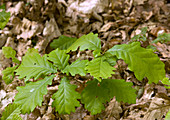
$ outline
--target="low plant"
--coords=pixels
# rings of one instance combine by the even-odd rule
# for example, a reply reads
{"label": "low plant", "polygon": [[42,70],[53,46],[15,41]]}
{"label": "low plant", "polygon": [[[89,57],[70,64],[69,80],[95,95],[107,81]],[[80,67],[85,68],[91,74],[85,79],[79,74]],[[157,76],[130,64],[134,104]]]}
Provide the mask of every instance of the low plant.
{"label": "low plant", "polygon": [[[19,115],[21,112],[23,114],[32,112],[36,106],[41,106],[43,101],[43,96],[47,94],[47,86],[52,84],[54,82],[53,79],[56,75],[62,77],[57,91],[52,96],[53,101],[52,105],[59,114],[70,114],[71,112],[75,112],[75,108],[80,106],[80,104],[84,104],[85,109],[91,112],[92,116],[98,113],[105,109],[104,104],[109,101],[115,96],[117,101],[121,101],[129,103],[136,103],[136,91],[133,87],[132,88],[133,84],[122,79],[111,79],[112,75],[115,74],[114,69],[117,59],[123,59],[128,66],[129,70],[134,72],[134,74],[138,80],[142,80],[143,78],[147,77],[149,83],[157,83],[165,77],[164,63],[160,61],[159,57],[155,54],[154,54],[152,50],[143,48],[140,46],[140,42],[135,42],[128,44],[116,45],[112,47],[112,48],[105,52],[101,51],[101,41],[97,36],[97,34],[90,33],[79,38],[73,38],[64,36],[60,36],[59,39],[54,40],[50,45],[55,49],[48,54],[41,56],[36,49],[33,48],[28,50],[23,58],[21,63],[16,57],[15,59],[16,52],[12,48],[8,47],[3,47],[3,52],[6,58],[11,58],[16,65],[3,70],[3,79],[7,84],[11,83],[14,76],[19,76],[18,79],[24,79],[26,86],[17,86],[18,93],[16,94],[14,102],[6,108],[3,114],[2,120],[7,119],[15,118],[16,116],[21,119]],[[69,63],[70,55],[71,51],[76,51],[79,47],[79,51],[92,50],[93,52],[93,60],[82,60],[78,59],[71,63]],[[71,78],[77,74],[81,76],[91,75],[92,80],[87,80],[86,87],[81,91],[76,91],[77,86],[70,83]],[[34,79],[35,82],[30,81],[30,79]]]}
{"label": "low plant", "polygon": [[3,6],[0,6],[0,29],[4,29],[4,28],[8,22],[10,18],[10,12],[6,12],[5,9],[5,5],[1,5]]}

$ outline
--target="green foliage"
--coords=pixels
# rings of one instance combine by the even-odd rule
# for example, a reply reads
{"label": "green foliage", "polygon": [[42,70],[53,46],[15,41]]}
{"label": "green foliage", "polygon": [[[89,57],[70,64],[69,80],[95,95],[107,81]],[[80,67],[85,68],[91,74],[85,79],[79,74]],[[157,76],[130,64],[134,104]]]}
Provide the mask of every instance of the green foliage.
{"label": "green foliage", "polygon": [[[2,116],[1,120],[22,120],[22,118],[18,115],[21,113],[20,108],[20,106],[13,103],[14,104],[9,104],[5,109],[2,114]],[[14,119],[17,117],[19,119]]]}
{"label": "green foliage", "polygon": [[54,94],[53,94],[52,98],[55,99],[52,105],[57,109],[54,109],[60,113],[58,114],[70,114],[71,112],[75,112],[75,107],[79,107],[80,105],[78,100],[76,100],[81,98],[81,97],[79,93],[74,90],[78,87],[76,85],[72,85],[70,84],[68,79],[66,78],[68,77],[64,77],[64,79],[63,77],[59,86],[59,90]]}
{"label": "green foliage", "polygon": [[[104,108],[104,104],[109,101],[115,96],[117,101],[121,101],[131,103],[136,103],[136,91],[132,87],[133,84],[129,82],[125,82],[125,80],[109,79],[114,73],[115,68],[112,66],[115,66],[118,59],[123,59],[127,63],[130,70],[133,71],[137,79],[141,80],[146,76],[151,84],[153,82],[157,83],[160,79],[164,84],[169,85],[168,79],[162,80],[165,76],[164,64],[160,60],[158,56],[150,49],[146,49],[141,47],[139,42],[135,42],[130,44],[116,45],[110,49],[103,55],[101,48],[101,42],[97,35],[97,34],[90,33],[87,35],[85,35],[76,40],[76,38],[71,38],[64,36],[59,37],[59,39],[54,41],[51,45],[57,48],[48,54],[41,57],[36,49],[28,49],[28,50],[22,60],[21,64],[17,60],[13,60],[15,58],[16,52],[11,49],[13,48],[5,47],[2,49],[6,57],[10,58],[19,65],[9,68],[3,71],[3,78],[6,83],[10,83],[14,75],[19,75],[19,79],[25,78],[25,81],[27,81],[32,78],[37,82],[26,82],[26,86],[17,87],[18,92],[15,98],[14,103],[20,106],[21,111],[23,114],[32,112],[36,106],[41,106],[43,99],[43,95],[47,94],[47,86],[52,85],[52,81],[56,73],[59,77],[63,76],[60,83],[58,91],[52,95],[53,101],[52,105],[59,114],[70,114],[71,112],[75,112],[75,108],[80,106],[79,100],[84,104],[86,109],[90,111],[93,115],[101,112]],[[86,86],[81,93],[81,95],[76,91],[77,85],[72,85],[68,79],[78,74],[85,77],[86,73],[90,73],[92,81],[88,81]],[[70,56],[68,52],[77,50],[78,46],[80,51],[88,49],[93,51],[93,59],[89,61],[87,60],[82,60],[78,59],[70,64],[69,65],[69,60]],[[20,119],[19,114],[15,114],[11,119]],[[144,38],[146,33],[146,29],[143,29],[141,33]],[[37,80],[37,79],[41,77],[41,80]],[[68,78],[64,76],[69,76]]]}
{"label": "green foliage", "polygon": [[145,48],[153,50],[154,53],[155,51],[156,53],[157,49],[156,47],[152,45],[149,45]]}
{"label": "green foliage", "polygon": [[48,58],[47,59],[53,62],[56,67],[60,70],[62,70],[68,65],[68,61],[70,57],[70,56],[66,54],[64,50],[61,50],[57,48],[57,49],[49,53]]}
{"label": "green foliage", "polygon": [[84,35],[82,36],[78,39],[68,48],[66,52],[68,53],[71,49],[73,51],[77,50],[77,49],[80,45],[80,51],[82,51],[86,49],[93,50],[100,50],[101,48],[101,42],[99,38],[98,37],[97,38],[98,34],[88,33],[90,34]]}
{"label": "green foliage", "polygon": [[170,41],[170,33],[161,33],[163,34],[159,34],[157,38],[153,41],[151,42],[153,43],[162,42],[160,43],[165,43],[169,41]]}
{"label": "green foliage", "polygon": [[140,34],[136,35],[132,38],[132,41],[138,41],[136,40],[145,41],[147,40],[146,34],[147,30],[147,27],[143,27],[141,30]]}
{"label": "green foliage", "polygon": [[101,81],[101,78],[108,79],[106,78],[111,77],[111,74],[114,74],[113,70],[115,69],[111,66],[110,65],[106,60],[105,62],[106,58],[105,56],[102,57],[100,57],[96,58],[89,62],[88,66],[86,68],[88,73],[89,73],[100,81]]}
{"label": "green foliage", "polygon": [[4,29],[4,28],[8,22],[10,17],[10,12],[6,12],[5,9],[5,5],[1,5],[3,6],[0,6],[0,11],[2,8],[2,11],[0,13],[0,29]]}
{"label": "green foliage", "polygon": [[86,65],[88,62],[88,60],[81,60],[81,62],[79,58],[78,60],[77,60],[70,65],[67,65],[66,67],[62,72],[67,74],[68,76],[69,72],[72,76],[76,76],[74,75],[78,74],[82,76],[85,76],[86,74],[86,70],[85,69]]}
{"label": "green foliage", "polygon": [[50,47],[54,49],[58,48],[62,50],[66,50],[78,39],[76,38],[69,37],[62,35],[57,39],[54,39],[52,43],[51,42]]}
{"label": "green foliage", "polygon": [[116,56],[109,56],[111,57],[106,57],[105,61],[106,61],[112,66],[116,65],[117,62],[116,61],[118,60]]}
{"label": "green foliage", "polygon": [[4,4],[0,6],[0,11],[2,9],[3,10],[7,9],[6,8],[5,4]]}
{"label": "green foliage", "polygon": [[52,83],[52,79],[53,79],[55,75],[50,75],[52,76],[47,76],[42,80],[40,80],[36,82],[31,82],[27,84],[25,85],[27,86],[23,86],[17,87],[18,92],[19,91],[15,97],[15,99],[14,103],[19,104],[17,105],[21,105],[21,111],[23,114],[32,112],[38,104],[40,107],[42,104],[43,99],[43,95],[47,94],[47,85],[51,85]]}
{"label": "green foliage", "polygon": [[21,65],[18,67],[19,68],[15,70],[17,76],[18,75],[19,75],[19,79],[25,78],[26,76],[25,81],[27,81],[32,78],[38,79],[41,75],[48,75],[48,74],[57,72],[56,68],[48,61],[46,56],[41,57],[38,52],[34,49],[29,49],[25,56],[24,55]]}
{"label": "green foliage", "polygon": [[164,120],[170,120],[170,110],[169,110]]}
{"label": "green foliage", "polygon": [[3,76],[2,79],[6,82],[4,83],[8,84],[12,82],[15,75],[14,74],[15,69],[19,66],[15,66],[13,67],[9,67],[2,71]]}
{"label": "green foliage", "polygon": [[18,63],[19,65],[20,61],[14,56],[16,55],[16,51],[14,50],[10,47],[2,47],[2,51],[6,58],[12,58],[12,60],[14,63]]}
{"label": "green foliage", "polygon": [[106,52],[106,57],[108,53],[109,57],[110,55],[115,56],[119,59],[123,59],[128,65],[129,69],[134,72],[135,75],[138,80],[141,80],[145,77],[147,77],[149,81],[149,83],[155,82],[156,83],[160,80],[162,80],[165,76],[165,71],[163,62],[161,62],[158,56],[151,51],[153,50],[147,49],[140,47],[140,43],[138,42],[134,42],[130,44],[116,45],[110,49]]}
{"label": "green foliage", "polygon": [[[85,105],[85,108],[89,110],[90,111],[92,115],[99,113],[104,109],[104,107],[103,103],[106,103],[106,101],[111,101],[109,100],[115,96],[116,96],[116,100],[131,103],[135,103],[136,101],[136,96],[135,91],[132,87],[132,83],[125,82],[124,80],[109,79],[105,79],[99,84],[97,80],[89,81],[87,84],[87,86],[83,91],[81,95],[82,95],[82,99],[81,97],[82,103],[86,104]],[[128,94],[128,98],[127,96]]]}
{"label": "green foliage", "polygon": [[166,85],[168,86],[163,86],[167,89],[170,89],[170,82],[169,78],[165,77],[161,82]]}

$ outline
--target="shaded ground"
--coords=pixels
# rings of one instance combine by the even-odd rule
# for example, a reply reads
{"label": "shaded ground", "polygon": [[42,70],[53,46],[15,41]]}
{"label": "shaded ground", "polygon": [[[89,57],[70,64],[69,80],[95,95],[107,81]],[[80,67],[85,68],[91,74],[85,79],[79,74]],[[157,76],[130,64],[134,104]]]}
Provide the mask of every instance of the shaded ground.
{"label": "shaded ground", "polygon": [[[147,36],[148,40],[145,42],[141,42],[143,47],[150,45],[152,40],[156,38],[158,34],[163,32],[170,33],[170,3],[166,0],[92,0],[81,0],[77,1],[73,0],[36,0],[10,1],[2,0],[0,4],[6,3],[7,11],[11,11],[11,18],[4,30],[0,30],[0,49],[5,46],[9,46],[17,51],[17,56],[21,61],[21,57],[24,55],[28,48],[36,47],[42,55],[51,51],[49,44],[53,39],[57,38],[61,35],[76,37],[79,37],[90,32],[97,33],[102,41],[102,49],[106,50],[117,44],[121,44],[130,42],[132,37],[136,34],[140,33],[140,29],[143,27],[148,27]],[[127,65],[122,60],[118,61],[117,73],[114,77],[118,79],[124,79],[133,82],[134,86],[139,89],[137,103],[130,105],[116,102],[114,99],[106,105],[106,110],[100,114],[93,116],[82,107],[77,108],[76,113],[72,113],[71,115],[58,115],[51,106],[52,101],[51,96],[57,89],[53,87],[48,87],[49,93],[44,98],[43,106],[37,108],[29,115],[22,115],[23,118],[32,120],[36,119],[40,120],[41,119],[47,120],[54,119],[69,119],[74,120],[79,119],[92,120],[96,119],[117,120],[121,119],[122,120],[163,120],[170,106],[170,90],[164,88],[164,87],[161,83],[155,84],[147,84],[147,80],[145,78],[142,82],[137,80],[132,73],[127,70]],[[0,94],[0,115],[7,104],[11,103],[14,97],[17,92],[15,88],[20,85],[24,85],[23,81],[19,80],[15,78],[11,85],[6,85],[2,79],[2,70],[11,65],[11,61],[4,58],[1,49],[0,52]],[[170,48],[169,43],[166,44],[158,43],[153,45],[159,50],[156,53],[165,64],[166,73],[167,77],[170,77],[170,54],[169,55]],[[80,55],[88,56],[87,54],[82,52]],[[76,56],[72,58],[70,59],[75,59]]]}

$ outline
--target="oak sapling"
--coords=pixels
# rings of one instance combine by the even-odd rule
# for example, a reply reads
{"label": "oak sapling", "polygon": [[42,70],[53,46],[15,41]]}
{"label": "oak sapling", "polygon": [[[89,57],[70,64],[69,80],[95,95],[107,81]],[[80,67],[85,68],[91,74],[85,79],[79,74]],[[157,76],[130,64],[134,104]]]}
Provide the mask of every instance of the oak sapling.
{"label": "oak sapling", "polygon": [[[101,40],[99,39],[97,34],[90,33],[77,39],[77,38],[71,39],[73,38],[61,36],[52,43],[54,50],[47,54],[40,56],[37,50],[33,48],[28,50],[25,55],[22,59],[22,61],[17,63],[17,67],[12,70],[12,72],[7,73],[5,71],[3,76],[13,75],[11,76],[18,75],[20,79],[24,79],[26,85],[17,87],[18,92],[15,97],[14,103],[6,108],[6,109],[10,109],[8,107],[19,106],[19,111],[11,116],[22,114],[29,113],[33,111],[36,106],[41,106],[43,101],[43,96],[47,94],[47,86],[52,85],[52,81],[56,74],[60,75],[61,74],[65,76],[61,78],[60,84],[57,91],[52,96],[53,101],[52,105],[59,114],[70,114],[71,112],[75,112],[76,107],[80,106],[80,102],[84,105],[87,110],[91,112],[92,115],[99,113],[104,109],[104,103],[108,102],[115,96],[117,101],[121,101],[131,103],[136,103],[136,90],[132,88],[133,84],[122,79],[109,79],[114,73],[115,68],[113,67],[118,59],[123,59],[128,66],[129,70],[133,71],[135,75],[138,80],[142,80],[146,76],[148,79],[149,83],[157,83],[165,77],[164,63],[160,61],[159,57],[151,50],[140,47],[140,42],[135,42],[128,44],[116,45],[104,53],[102,53],[101,46]],[[69,76],[75,76],[77,73],[81,76],[86,76],[86,74],[90,74],[94,80],[88,81],[86,86],[81,93],[76,91],[77,86],[70,83]],[[71,51],[77,51],[78,47],[80,51],[88,50],[92,50],[94,54],[92,60],[82,60],[78,59],[70,64],[69,62],[70,56]],[[8,112],[10,113],[3,112],[4,119],[6,116],[10,116],[12,112]],[[7,54],[13,50],[6,51],[4,46],[4,54]],[[27,82],[32,78],[38,81],[34,82]],[[9,78],[3,77],[4,81],[9,81]],[[59,42],[60,46],[53,44]],[[13,59],[15,55],[9,56]],[[41,81],[37,79],[42,78]],[[67,44],[63,44],[66,42]]]}

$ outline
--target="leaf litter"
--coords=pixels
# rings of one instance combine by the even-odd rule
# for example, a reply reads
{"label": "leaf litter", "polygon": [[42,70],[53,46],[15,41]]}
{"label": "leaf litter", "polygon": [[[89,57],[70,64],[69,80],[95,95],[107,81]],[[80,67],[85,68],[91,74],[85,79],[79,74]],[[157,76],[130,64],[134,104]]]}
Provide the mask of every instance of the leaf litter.
{"label": "leaf litter", "polygon": [[[5,46],[10,46],[16,50],[17,50],[17,55],[19,59],[26,53],[27,49],[33,47],[37,48],[42,55],[51,49],[49,45],[53,40],[61,35],[71,36],[78,38],[83,35],[92,32],[97,33],[102,40],[102,50],[105,51],[117,44],[128,43],[133,36],[139,33],[142,27],[148,27],[147,34],[148,41],[142,42],[142,46],[152,45],[151,43],[158,35],[158,33],[170,33],[169,12],[169,3],[165,0],[117,0],[113,1],[95,0],[92,1],[88,0],[81,1],[69,0],[58,0],[58,2],[46,0],[27,0],[15,2],[7,1],[1,1],[0,4],[6,3],[7,12],[11,12],[11,17],[9,22],[3,30],[0,30],[0,39],[1,37],[0,47]],[[23,118],[28,119],[72,119],[70,120],[79,119],[91,120],[98,119],[119,119],[123,120],[127,119],[142,120],[150,120],[154,119],[163,120],[170,107],[169,98],[170,94],[170,90],[163,87],[161,83],[148,85],[146,78],[142,83],[138,81],[126,66],[116,66],[120,68],[116,75],[112,76],[114,78],[124,79],[133,82],[134,86],[138,86],[138,91],[143,88],[143,91],[135,104],[118,103],[114,98],[107,104],[105,104],[106,108],[101,114],[91,115],[81,106],[76,109],[76,112],[69,115],[60,115],[51,108],[52,99],[50,99],[51,95],[58,89],[58,85],[55,84],[56,87],[48,86],[51,92],[44,96],[44,101],[42,106],[37,108],[29,115],[22,115]],[[17,91],[15,90],[16,86],[24,85],[24,83],[15,78],[11,85],[6,85],[2,79],[2,75],[1,71],[8,66],[11,66],[11,60],[1,57],[0,58],[0,89],[2,93],[0,99],[1,97],[0,107],[2,112],[6,105],[12,102]],[[169,43],[159,43],[153,44],[157,49],[157,53],[162,61],[165,63],[165,68],[167,73],[166,76],[170,78],[170,72],[169,68],[170,64],[169,47]],[[74,61],[80,57],[83,59],[93,59],[91,56],[92,51],[85,52],[80,52],[71,56],[71,60]],[[75,76],[75,79],[80,79],[80,76]],[[78,83],[73,83],[76,84],[81,87]],[[58,79],[60,79],[60,75]]]}

